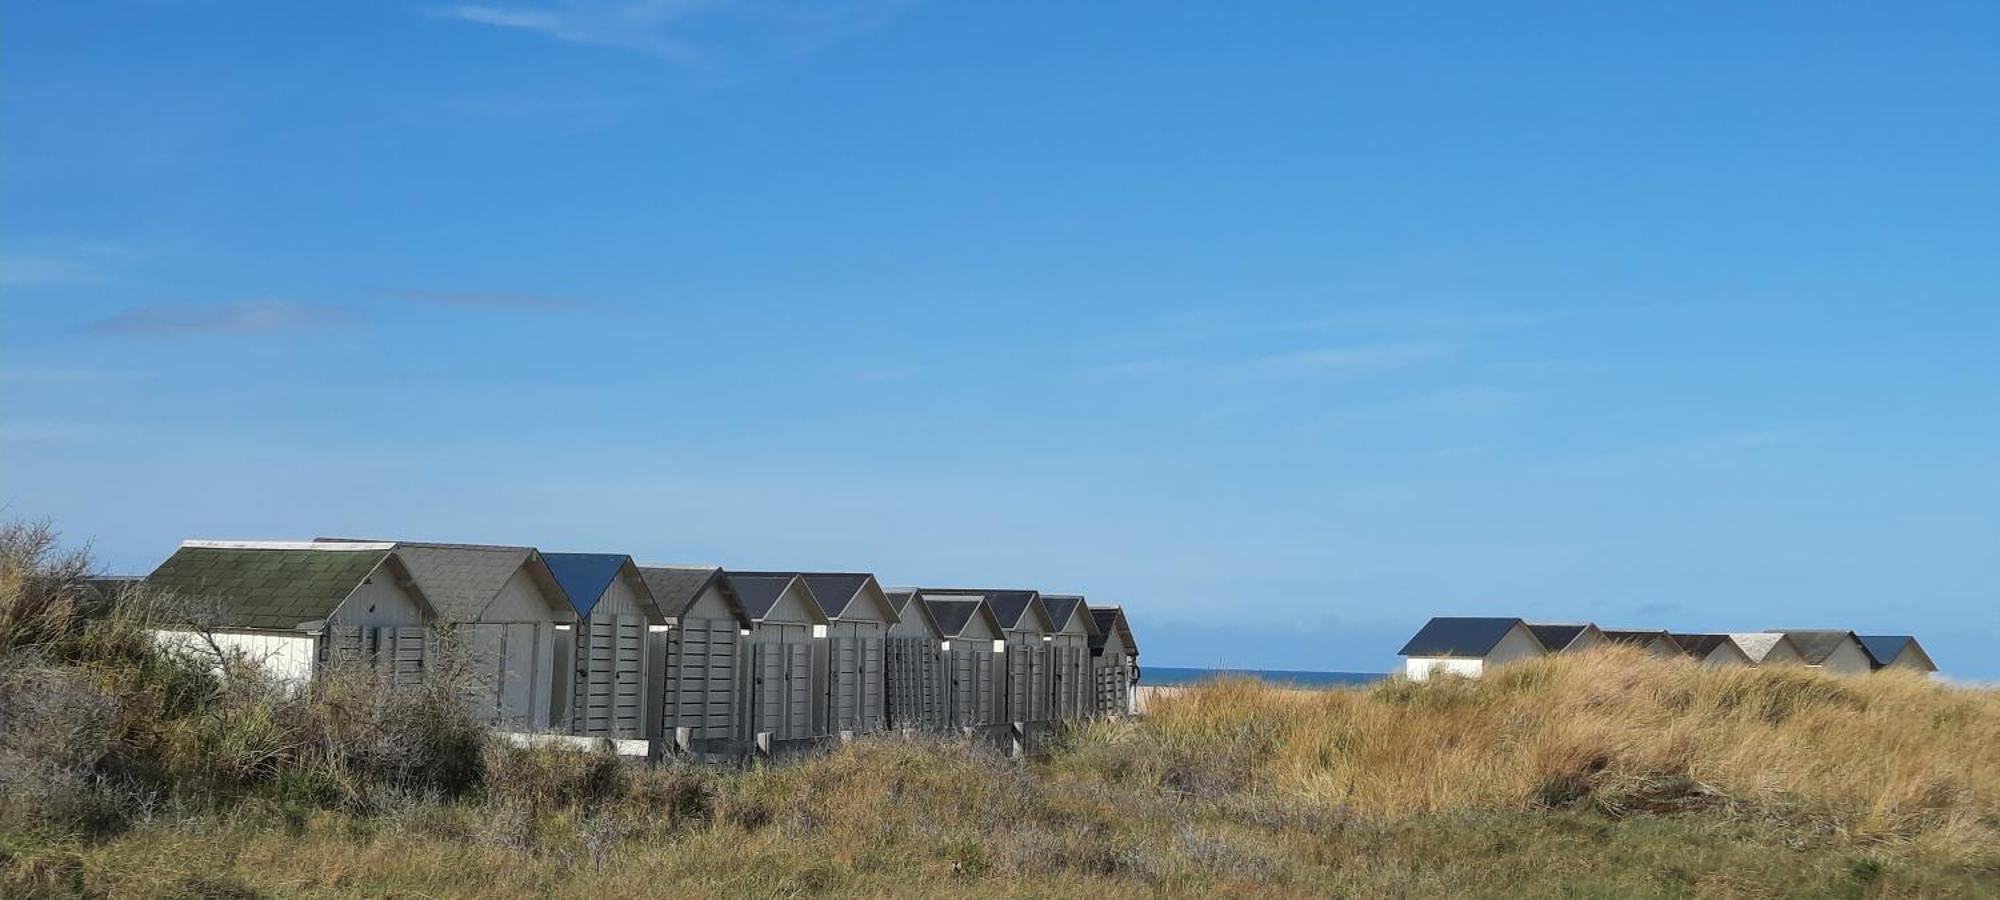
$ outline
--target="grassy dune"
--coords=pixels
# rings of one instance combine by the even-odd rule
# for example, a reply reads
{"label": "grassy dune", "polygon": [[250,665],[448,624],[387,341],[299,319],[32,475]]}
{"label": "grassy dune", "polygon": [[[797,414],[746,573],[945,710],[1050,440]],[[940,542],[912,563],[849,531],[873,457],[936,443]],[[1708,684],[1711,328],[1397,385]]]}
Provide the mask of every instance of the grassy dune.
{"label": "grassy dune", "polygon": [[1144,896],[1225,893],[1253,896],[2000,896],[2000,692],[1955,688],[1891,674],[1842,679],[1796,670],[1715,670],[1618,651],[1518,664],[1481,681],[1390,682],[1360,691],[1294,692],[1243,681],[1210,684],[1157,704],[1147,719],[1081,725],[1031,760],[1014,761],[957,741],[879,736],[797,764],[741,770],[635,766],[602,756],[494,746],[464,719],[450,686],[391,693],[336,675],[304,695],[275,690],[241,667],[227,675],[157,650],[143,634],[157,598],[93,599],[79,588],[87,559],[57,554],[45,528],[0,527],[0,896],[677,896],[914,895]]}
{"label": "grassy dune", "polygon": [[1704,671],[1688,664],[1612,653],[1523,664],[1482,682],[1390,683],[1368,690],[1297,694],[1240,681],[1209,685],[1162,705],[1145,721],[1089,724],[1038,759],[1018,763],[953,742],[891,738],[866,741],[804,764],[747,771],[639,770],[569,753],[486,750],[484,788],[454,800],[415,800],[361,813],[265,794],[93,839],[14,836],[0,841],[9,892],[220,895],[291,894],[759,895],[1002,892],[1052,896],[1086,890],[1115,895],[1241,891],[1269,895],[1383,894],[1633,896],[1989,896],[2000,891],[2000,696],[1892,676],[1840,680],[1799,671]]}

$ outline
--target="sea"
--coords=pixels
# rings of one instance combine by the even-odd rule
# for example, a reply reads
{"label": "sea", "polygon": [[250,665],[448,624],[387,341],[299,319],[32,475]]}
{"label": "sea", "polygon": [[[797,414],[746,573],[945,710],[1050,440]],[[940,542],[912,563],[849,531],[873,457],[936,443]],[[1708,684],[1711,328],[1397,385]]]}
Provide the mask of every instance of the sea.
{"label": "sea", "polygon": [[1141,686],[1168,686],[1193,684],[1221,677],[1249,677],[1288,687],[1327,689],[1364,686],[1386,679],[1386,674],[1356,672],[1191,668],[1144,665],[1142,660]]}

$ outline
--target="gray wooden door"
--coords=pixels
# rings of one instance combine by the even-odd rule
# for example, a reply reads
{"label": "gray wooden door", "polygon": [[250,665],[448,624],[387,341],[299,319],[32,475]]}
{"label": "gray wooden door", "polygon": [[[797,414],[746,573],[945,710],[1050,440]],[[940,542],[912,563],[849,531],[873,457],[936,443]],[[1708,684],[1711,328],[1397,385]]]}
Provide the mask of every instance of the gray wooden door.
{"label": "gray wooden door", "polygon": [[858,670],[860,685],[860,714],[857,729],[865,733],[883,730],[885,717],[886,664],[885,639],[879,636],[861,639]]}
{"label": "gray wooden door", "polygon": [[786,725],[783,736],[788,739],[811,736],[814,732],[811,722],[812,645],[800,643],[787,644],[785,657],[788,707],[783,720]]}
{"label": "gray wooden door", "polygon": [[861,730],[861,693],[863,688],[860,639],[854,637],[843,636],[832,638],[828,683],[830,697],[828,707],[831,712],[830,733],[845,730]]}
{"label": "gray wooden door", "polygon": [[739,636],[735,621],[724,620],[688,620],[669,633],[664,691],[663,729],[670,736],[675,728],[688,728],[693,740],[717,740],[735,737],[736,679]]}

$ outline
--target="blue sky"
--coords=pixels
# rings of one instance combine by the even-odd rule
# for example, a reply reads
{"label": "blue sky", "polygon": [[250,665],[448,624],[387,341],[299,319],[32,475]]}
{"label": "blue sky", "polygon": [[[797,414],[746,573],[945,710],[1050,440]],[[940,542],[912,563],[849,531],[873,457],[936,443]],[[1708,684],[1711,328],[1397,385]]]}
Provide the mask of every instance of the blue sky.
{"label": "blue sky", "polygon": [[275,4],[219,1],[10,4],[0,17],[0,492],[12,515],[48,516],[119,571],[146,571],[182,539],[379,535],[518,543],[747,567],[867,568],[891,582],[1028,585],[1128,604],[1154,664],[1377,670],[1429,614],[1509,614],[1694,630],[1819,625],[1918,633],[1952,675],[2000,677],[2000,47],[2000,6],[1836,3],[1030,4],[679,2]]}

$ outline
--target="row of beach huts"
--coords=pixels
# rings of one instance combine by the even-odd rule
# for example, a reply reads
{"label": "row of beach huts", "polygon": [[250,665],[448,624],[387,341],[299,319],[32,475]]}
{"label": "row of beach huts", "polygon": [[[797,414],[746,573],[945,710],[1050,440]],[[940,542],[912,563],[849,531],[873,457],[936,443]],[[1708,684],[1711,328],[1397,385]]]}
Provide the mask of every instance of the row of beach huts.
{"label": "row of beach huts", "polygon": [[1840,629],[1776,629],[1754,632],[1709,633],[1608,629],[1589,623],[1538,623],[1511,617],[1434,617],[1401,649],[1405,677],[1422,681],[1440,673],[1476,678],[1492,667],[1524,659],[1618,645],[1633,646],[1662,657],[1687,657],[1707,666],[1763,666],[1794,665],[1839,674],[1861,674],[1887,669],[1935,673],[1937,666],[1913,635],[1863,635]]}
{"label": "row of beach huts", "polygon": [[607,742],[622,753],[722,759],[791,753],[862,734],[894,730],[959,733],[1020,751],[1060,722],[1129,714],[1139,676],[1138,646],[1121,606],[1091,604],[1079,595],[964,588],[883,588],[872,574],[727,570],[717,566],[643,565],[624,554],[543,552],[531,547],[422,542],[319,539],[299,542],[187,541],[142,581],[171,599],[179,623],[161,631],[161,639],[254,659],[279,678],[304,683],[335,665],[364,665],[396,683],[419,683],[440,664],[467,666],[468,701],[483,721],[502,733],[590,743]]}

